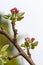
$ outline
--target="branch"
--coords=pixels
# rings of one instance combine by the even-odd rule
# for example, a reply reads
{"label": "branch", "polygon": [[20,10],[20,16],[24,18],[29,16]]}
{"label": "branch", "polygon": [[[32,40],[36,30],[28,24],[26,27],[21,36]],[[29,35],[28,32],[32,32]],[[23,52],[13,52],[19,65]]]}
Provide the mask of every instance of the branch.
{"label": "branch", "polygon": [[21,51],[21,56],[23,56],[28,62],[29,63],[31,64],[29,65],[35,65],[35,64],[32,59],[29,58],[29,57],[22,49],[18,44],[19,43],[15,43],[15,42],[12,38],[6,31],[1,28],[0,29],[0,33],[4,35],[9,41],[13,43],[13,45],[17,48],[20,53]]}
{"label": "branch", "polygon": [[12,60],[12,59],[17,57],[21,55],[21,53],[16,54],[18,55],[13,56],[9,56],[8,59],[8,60]]}

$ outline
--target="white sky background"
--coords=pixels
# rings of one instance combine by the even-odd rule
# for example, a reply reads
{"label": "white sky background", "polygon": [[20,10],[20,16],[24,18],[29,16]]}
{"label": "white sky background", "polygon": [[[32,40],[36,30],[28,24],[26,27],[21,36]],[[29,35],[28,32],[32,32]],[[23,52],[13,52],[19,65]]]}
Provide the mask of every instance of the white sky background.
{"label": "white sky background", "polygon": [[[19,32],[24,34],[28,34],[28,36],[33,37],[35,37],[39,42],[38,46],[34,49],[36,50],[31,51],[33,60],[34,60],[35,63],[36,61],[36,65],[43,65],[43,0],[19,0],[21,1],[17,0],[0,0],[0,11],[7,13],[8,13],[11,8],[16,7],[20,10],[24,12],[25,12],[24,19],[20,22],[16,23],[16,26]],[[24,65],[28,65],[28,64],[25,60]]]}

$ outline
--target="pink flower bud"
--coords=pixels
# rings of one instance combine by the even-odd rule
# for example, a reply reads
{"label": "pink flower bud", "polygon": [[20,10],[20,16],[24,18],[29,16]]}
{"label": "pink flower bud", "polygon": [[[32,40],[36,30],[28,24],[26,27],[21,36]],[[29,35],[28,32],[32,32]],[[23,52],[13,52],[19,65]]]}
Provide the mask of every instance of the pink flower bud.
{"label": "pink flower bud", "polygon": [[31,42],[33,42],[35,39],[36,38],[31,38]]}
{"label": "pink flower bud", "polygon": [[26,36],[25,41],[29,41],[30,43],[30,39],[31,38],[27,37]]}
{"label": "pink flower bud", "polygon": [[16,7],[14,8],[13,8],[10,10],[12,14],[13,13],[15,12],[18,13],[19,11]]}

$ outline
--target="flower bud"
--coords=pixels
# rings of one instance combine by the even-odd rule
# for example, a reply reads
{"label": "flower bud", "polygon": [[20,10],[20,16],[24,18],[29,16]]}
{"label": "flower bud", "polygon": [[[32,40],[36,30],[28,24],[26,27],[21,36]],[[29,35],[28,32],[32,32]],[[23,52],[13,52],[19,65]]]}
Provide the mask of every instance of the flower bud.
{"label": "flower bud", "polygon": [[35,39],[36,38],[31,38],[31,42],[33,42]]}
{"label": "flower bud", "polygon": [[10,11],[12,12],[10,13],[15,13],[13,12],[18,13],[19,11],[16,7],[14,9],[13,7]]}
{"label": "flower bud", "polygon": [[30,39],[31,38],[27,37],[26,36],[25,41],[29,41],[30,43]]}

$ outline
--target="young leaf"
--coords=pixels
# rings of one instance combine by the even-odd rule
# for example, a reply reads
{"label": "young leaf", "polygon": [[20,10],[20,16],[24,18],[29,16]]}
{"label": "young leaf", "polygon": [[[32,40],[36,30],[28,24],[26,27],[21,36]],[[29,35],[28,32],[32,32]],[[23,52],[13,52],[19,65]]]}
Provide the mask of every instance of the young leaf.
{"label": "young leaf", "polygon": [[35,42],[31,44],[31,49],[33,49],[38,45],[38,41]]}
{"label": "young leaf", "polygon": [[3,18],[7,19],[10,18],[6,15],[4,15]]}
{"label": "young leaf", "polygon": [[23,17],[17,17],[17,21],[19,21],[23,19],[25,17],[21,16]]}
{"label": "young leaf", "polygon": [[23,19],[24,18],[23,14],[24,16],[24,12],[20,12],[22,13],[18,13],[17,16],[17,21],[19,21]]}
{"label": "young leaf", "polygon": [[9,46],[7,43],[6,45],[2,47],[1,51],[3,52],[6,51]]}
{"label": "young leaf", "polygon": [[21,12],[16,15],[19,17],[24,15],[24,12]]}
{"label": "young leaf", "polygon": [[10,20],[15,20],[17,18],[15,17],[11,17]]}
{"label": "young leaf", "polygon": [[26,12],[21,12],[20,16],[21,15],[22,17],[25,13]]}
{"label": "young leaf", "polygon": [[9,14],[7,15],[3,15],[3,18],[7,19],[12,15]]}
{"label": "young leaf", "polygon": [[27,42],[26,40],[25,45],[26,47],[30,47],[28,40]]}
{"label": "young leaf", "polygon": [[21,44],[21,47],[25,47],[25,44]]}
{"label": "young leaf", "polygon": [[31,49],[34,49],[36,47],[32,45],[31,44]]}
{"label": "young leaf", "polygon": [[36,46],[38,45],[38,41],[31,43],[35,46]]}

